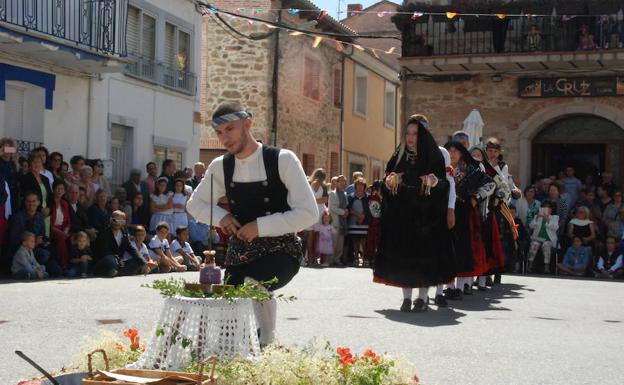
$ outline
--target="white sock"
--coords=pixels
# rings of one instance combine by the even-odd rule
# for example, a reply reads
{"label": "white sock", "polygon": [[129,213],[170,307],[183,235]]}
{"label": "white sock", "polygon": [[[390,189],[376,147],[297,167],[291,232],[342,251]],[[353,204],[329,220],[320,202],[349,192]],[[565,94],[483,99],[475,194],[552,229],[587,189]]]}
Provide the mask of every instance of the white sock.
{"label": "white sock", "polygon": [[413,290],[412,288],[402,288],[403,296],[404,299],[409,299],[411,302]]}
{"label": "white sock", "polygon": [[480,276],[478,279],[478,286],[481,287],[485,287],[486,285],[486,277],[484,276]]}
{"label": "white sock", "polygon": [[426,302],[428,298],[428,287],[424,287],[426,288],[418,288],[418,298],[421,299]]}
{"label": "white sock", "polygon": [[442,284],[438,284],[440,285],[437,285],[436,290],[436,294],[435,294],[436,296],[441,295],[443,294],[444,286],[446,285]]}
{"label": "white sock", "polygon": [[[453,290],[457,287],[456,286],[455,280],[454,280],[450,282],[447,286],[448,289]],[[459,280],[462,278],[457,278],[457,285],[459,285]]]}
{"label": "white sock", "polygon": [[259,343],[264,346],[271,344],[275,338],[276,319],[277,303],[275,298],[263,302],[257,301],[253,301],[254,311],[260,332]]}

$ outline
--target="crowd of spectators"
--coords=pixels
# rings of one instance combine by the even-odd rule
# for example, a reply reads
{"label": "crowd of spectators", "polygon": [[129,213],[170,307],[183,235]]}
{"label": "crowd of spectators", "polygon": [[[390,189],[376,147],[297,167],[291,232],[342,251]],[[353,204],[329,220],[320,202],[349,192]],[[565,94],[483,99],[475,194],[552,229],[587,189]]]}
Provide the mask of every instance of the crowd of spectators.
{"label": "crowd of spectators", "polygon": [[141,170],[133,169],[128,178],[121,186],[114,188],[106,176],[104,162],[100,159],[88,159],[77,154],[66,163],[62,154],[40,147],[31,151],[27,158],[18,157],[15,140],[3,137],[0,141],[0,186],[5,186],[0,191],[0,274],[10,275],[18,279],[39,279],[64,276],[72,278],[86,277],[91,275],[108,277],[161,272],[199,270],[203,253],[208,247],[223,249],[227,239],[191,217],[186,213],[186,202],[203,177],[206,168],[203,163],[194,164],[194,169],[177,170],[176,162],[167,158],[162,164],[162,173],[158,175],[158,166],[153,162],[147,163],[144,176]]}

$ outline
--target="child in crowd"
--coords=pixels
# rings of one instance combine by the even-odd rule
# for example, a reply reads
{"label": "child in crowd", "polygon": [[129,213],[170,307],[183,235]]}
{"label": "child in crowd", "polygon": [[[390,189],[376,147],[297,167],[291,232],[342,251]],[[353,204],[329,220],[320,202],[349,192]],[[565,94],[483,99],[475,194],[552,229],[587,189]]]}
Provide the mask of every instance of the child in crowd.
{"label": "child in crowd", "polygon": [[198,271],[200,266],[201,261],[195,254],[188,241],[189,239],[189,233],[188,228],[184,226],[181,226],[176,229],[176,234],[177,238],[172,242],[171,247],[172,255],[176,258],[183,257],[183,263],[186,267],[188,271]]}
{"label": "child in crowd", "polygon": [[176,179],[174,186],[174,193],[172,199],[173,206],[172,223],[172,228],[177,230],[180,227],[188,227],[188,215],[186,211],[186,204],[188,200],[189,196],[185,191],[185,184],[183,179]]}
{"label": "child in crowd", "polygon": [[544,272],[549,274],[550,268],[550,261],[552,249],[556,248],[558,240],[557,233],[559,226],[559,217],[552,214],[553,208],[551,201],[545,200],[541,205],[538,215],[534,217],[530,225],[532,232],[530,247],[528,254],[528,266],[527,271],[533,271],[533,263],[537,254],[540,249],[542,250],[544,266]]}
{"label": "child in crowd", "polygon": [[173,211],[173,192],[168,191],[168,179],[165,177],[160,177],[157,181],[154,193],[150,195],[151,200],[150,207],[152,214],[149,229],[153,234],[156,230],[156,226],[162,222],[165,222],[169,228],[172,228]]}
{"label": "child in crowd", "polygon": [[585,274],[589,260],[589,251],[588,247],[584,246],[581,236],[574,235],[573,239],[573,243],[571,247],[569,247],[564,256],[562,263],[558,264],[558,269],[563,275],[582,276]]}
{"label": "child in crowd", "polygon": [[154,272],[158,272],[158,262],[150,257],[150,254],[148,249],[144,242],[146,238],[147,234],[145,227],[141,225],[135,226],[134,241],[133,245],[136,249],[140,257],[145,263],[143,270],[143,274],[148,274]]}
{"label": "child in crowd", "polygon": [[76,277],[86,278],[89,270],[90,262],[93,260],[91,251],[89,247],[90,245],[90,241],[88,236],[85,232],[81,231],[75,234],[73,245],[70,250],[70,264],[71,266],[68,272],[68,276],[71,278]]}
{"label": "child in crowd", "polygon": [[370,186],[369,209],[371,216],[365,247],[365,255],[371,265],[373,264],[373,260],[377,252],[381,231],[381,198],[380,193],[381,185],[381,181],[376,181]]}
{"label": "child in crowd", "polygon": [[148,246],[150,258],[156,261],[159,266],[159,270],[161,273],[178,272],[182,272],[187,270],[186,266],[182,264],[184,263],[183,257],[173,257],[170,250],[170,246],[168,241],[169,231],[169,225],[165,222],[160,222],[155,227],[156,233],[150,241]]}
{"label": "child in crowd", "polygon": [[36,237],[34,233],[26,231],[22,235],[22,241],[21,246],[16,253],[13,259],[11,270],[12,273],[16,279],[26,280],[43,279],[48,277],[48,274],[45,270],[45,266],[39,264],[35,259],[33,250],[35,249]]}
{"label": "child in crowd", "polygon": [[610,236],[606,238],[606,249],[603,255],[599,257],[596,267],[596,277],[607,278],[620,278],[624,276],[624,271],[623,256],[617,248],[617,242],[616,237]]}
{"label": "child in crowd", "polygon": [[320,256],[321,267],[328,267],[333,262],[334,250],[333,238],[337,231],[332,225],[332,218],[328,210],[326,209],[322,212],[321,223],[314,226],[314,231],[318,233],[318,239],[317,250]]}

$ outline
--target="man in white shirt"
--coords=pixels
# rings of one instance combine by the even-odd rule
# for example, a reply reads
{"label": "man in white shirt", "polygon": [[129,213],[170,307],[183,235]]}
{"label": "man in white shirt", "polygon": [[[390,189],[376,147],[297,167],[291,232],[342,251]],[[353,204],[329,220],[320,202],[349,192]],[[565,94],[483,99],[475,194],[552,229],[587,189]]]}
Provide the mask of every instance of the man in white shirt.
{"label": "man in white shirt", "polygon": [[[300,162],[293,152],[262,145],[256,141],[252,134],[252,117],[239,102],[225,102],[218,106],[212,117],[212,125],[221,143],[229,151],[226,155],[216,158],[209,166],[204,178],[192,195],[187,204],[187,210],[197,220],[204,223],[217,223],[223,230],[232,235],[226,256],[226,276],[230,284],[239,285],[248,277],[258,281],[267,281],[277,277],[278,282],[270,286],[268,290],[276,290],[287,284],[298,272],[302,249],[301,242],[294,234],[316,224],[319,214],[315,199]],[[266,345],[274,339],[276,302],[272,300],[258,305],[256,311],[261,330],[260,343]],[[218,207],[217,202],[223,195],[228,198],[230,212]]]}

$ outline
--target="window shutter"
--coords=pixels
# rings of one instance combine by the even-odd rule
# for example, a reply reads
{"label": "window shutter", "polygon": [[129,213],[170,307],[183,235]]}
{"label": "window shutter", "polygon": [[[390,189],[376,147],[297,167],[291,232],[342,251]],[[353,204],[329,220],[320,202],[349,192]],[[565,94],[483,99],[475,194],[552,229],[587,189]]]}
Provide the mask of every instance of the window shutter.
{"label": "window shutter", "polygon": [[356,78],[356,111],[360,113],[365,115],[367,111],[367,76],[358,75]]}
{"label": "window shutter", "polygon": [[395,103],[395,90],[392,88],[387,88],[385,92],[385,123],[387,126],[394,127],[395,125],[396,110]]}
{"label": "window shutter", "polygon": [[317,60],[312,58],[306,57],[304,64],[304,96],[306,96],[316,100],[320,100],[320,62]]}
{"label": "window shutter", "polygon": [[177,57],[175,50],[175,30],[176,30],[174,26],[166,22],[165,37],[165,63],[172,67],[176,68]]}
{"label": "window shutter", "polygon": [[154,18],[144,14],[143,16],[142,45],[142,56],[149,59],[155,59],[155,33],[156,21]]}
{"label": "window shutter", "polygon": [[134,7],[130,6],[128,8],[127,35],[127,49],[129,54],[136,55],[140,55],[140,30],[139,32],[140,24],[140,10]]}

